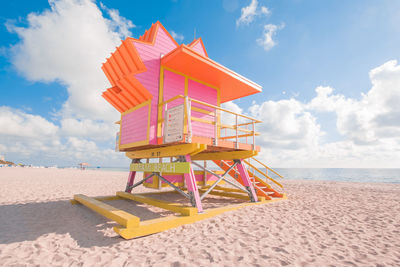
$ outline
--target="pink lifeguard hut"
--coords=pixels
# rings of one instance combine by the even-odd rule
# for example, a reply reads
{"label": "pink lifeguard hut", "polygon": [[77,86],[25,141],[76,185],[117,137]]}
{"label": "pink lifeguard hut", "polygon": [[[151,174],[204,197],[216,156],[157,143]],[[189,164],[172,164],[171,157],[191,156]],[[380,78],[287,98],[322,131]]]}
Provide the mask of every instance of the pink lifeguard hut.
{"label": "pink lifeguard hut", "polygon": [[[282,185],[270,177],[270,172],[280,175],[255,158],[261,148],[256,145],[256,125],[262,121],[224,109],[220,104],[260,92],[261,86],[209,58],[201,37],[186,45],[179,45],[158,21],[138,39],[128,38],[121,43],[101,67],[112,85],[102,95],[111,105],[121,113],[120,130],[117,136],[117,149],[132,160],[127,184],[124,192],[117,192],[116,196],[107,199],[122,198],[129,199],[170,210],[185,215],[141,222],[139,218],[101,202],[102,198],[92,198],[82,195],[75,195],[72,203],[80,203],[117,222],[123,226],[113,229],[123,237],[128,238],[154,233],[176,226],[213,216],[219,213],[251,204],[258,204],[285,198],[281,191]],[[189,206],[176,203],[167,202],[152,198],[145,194],[133,194],[131,190],[142,184],[147,187],[157,189],[168,186],[188,199]],[[209,194],[248,200],[248,203],[203,211],[202,200]],[[139,181],[135,181],[137,172],[143,172],[143,178]]]}

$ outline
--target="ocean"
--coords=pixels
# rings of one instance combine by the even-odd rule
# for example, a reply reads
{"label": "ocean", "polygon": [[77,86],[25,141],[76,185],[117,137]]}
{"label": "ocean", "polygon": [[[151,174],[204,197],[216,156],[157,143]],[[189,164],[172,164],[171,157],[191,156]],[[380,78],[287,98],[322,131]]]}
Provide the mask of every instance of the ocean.
{"label": "ocean", "polygon": [[[369,182],[392,183],[400,183],[400,169],[378,168],[280,168],[282,169],[277,168],[276,171],[287,179],[315,180],[332,181],[357,182]],[[271,176],[273,178],[277,176]]]}
{"label": "ocean", "polygon": [[[283,179],[304,180],[312,180],[333,181],[356,182],[369,182],[392,183],[400,183],[400,168],[395,168],[391,169],[387,168],[276,168],[275,170],[285,178]],[[129,167],[123,168],[117,168],[104,167],[100,168],[88,168],[105,171],[129,171]],[[268,173],[273,179],[278,177],[271,172]]]}

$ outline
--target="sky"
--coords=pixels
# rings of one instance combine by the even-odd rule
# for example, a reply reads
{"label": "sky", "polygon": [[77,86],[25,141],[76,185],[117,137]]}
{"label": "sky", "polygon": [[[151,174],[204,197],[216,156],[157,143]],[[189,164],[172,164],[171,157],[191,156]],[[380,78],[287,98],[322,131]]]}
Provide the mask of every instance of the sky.
{"label": "sky", "polygon": [[126,36],[137,38],[156,21],[160,21],[179,43],[189,44],[195,37],[202,37],[209,57],[261,85],[264,89],[261,93],[227,103],[225,107],[260,119],[264,122],[257,127],[261,134],[257,141],[262,150],[259,157],[272,167],[353,168],[394,168],[400,166],[400,1],[392,0],[373,1],[363,0],[343,1],[291,0],[155,1],[25,0],[5,1],[0,11],[0,154],[8,160],[18,163],[41,165],[73,166],[82,161],[88,161],[92,166],[127,167],[130,161],[122,154],[114,151],[116,125],[112,124],[119,119],[119,114],[101,96],[101,92],[110,86],[100,66]]}

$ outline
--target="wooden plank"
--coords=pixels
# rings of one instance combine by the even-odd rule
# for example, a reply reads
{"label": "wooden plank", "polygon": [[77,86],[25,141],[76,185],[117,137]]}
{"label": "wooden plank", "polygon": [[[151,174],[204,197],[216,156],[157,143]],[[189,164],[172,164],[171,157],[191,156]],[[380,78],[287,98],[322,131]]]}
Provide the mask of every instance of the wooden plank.
{"label": "wooden plank", "polygon": [[199,149],[196,150],[191,153],[190,152],[190,156],[193,156],[198,154],[207,149],[207,145],[205,144],[200,144],[200,145]]}
{"label": "wooden plank", "polygon": [[257,204],[261,204],[263,202],[259,202],[255,203],[243,203],[235,205],[231,205],[226,207],[210,209],[202,213],[196,214],[192,216],[171,216],[159,218],[148,220],[141,222],[139,227],[131,228],[114,227],[114,231],[124,238],[127,239],[148,235],[163,231],[183,225],[193,223],[205,219],[210,218],[222,213],[229,211],[235,210],[251,205]]}
{"label": "wooden plank", "polygon": [[[233,136],[229,136],[221,137],[218,139],[226,140],[224,139],[229,139],[240,138],[254,136],[252,135],[254,134],[242,134],[244,135]],[[254,135],[259,137],[260,133],[255,133]]]}
{"label": "wooden plank", "polygon": [[79,194],[74,196],[74,200],[82,204],[103,216],[116,222],[123,226],[127,227],[127,228],[131,227],[135,227],[139,226],[140,218],[126,212],[118,209],[112,206],[95,199],[96,198],[91,198],[85,195]]}
{"label": "wooden plank", "polygon": [[132,159],[139,158],[154,158],[167,157],[190,154],[197,151],[202,148],[206,149],[207,147],[202,144],[194,143],[190,143],[192,144],[187,144],[171,145],[169,146],[150,149],[142,150],[130,151],[132,152],[126,152],[126,156]]}
{"label": "wooden plank", "polygon": [[163,116],[162,117],[163,111],[163,95],[164,73],[164,69],[161,65],[160,70],[159,89],[158,109],[158,113],[157,118],[158,121],[157,126],[157,137],[161,137],[162,135],[162,122],[159,121],[162,120]]}
{"label": "wooden plank", "polygon": [[[118,226],[114,227],[114,231],[118,234],[125,239],[129,239],[156,233],[186,224],[194,223],[194,222],[213,217],[217,215],[222,213],[239,209],[243,207],[268,203],[282,200],[287,198],[285,193],[282,198],[275,199],[271,200],[266,200],[260,196],[260,202],[249,202],[231,205],[225,207],[209,209],[202,213],[198,213],[191,216],[171,216],[153,219],[140,222],[136,225],[128,227],[124,227]],[[78,198],[84,195],[76,195],[78,199],[84,201]],[[127,214],[134,217],[138,219],[138,218],[132,215]],[[163,194],[166,192],[158,192]],[[140,195],[145,195],[145,193]],[[88,198],[92,200],[94,199]],[[110,207],[112,206],[106,205]]]}
{"label": "wooden plank", "polygon": [[254,150],[247,150],[243,151],[218,152],[200,153],[191,157],[194,160],[225,160],[242,159],[251,157],[255,156],[259,153],[258,152]]}
{"label": "wooden plank", "polygon": [[215,123],[215,121],[212,121],[199,118],[191,116],[191,120],[193,121],[197,121],[203,123],[210,124],[214,125]]}
{"label": "wooden plank", "polygon": [[132,194],[120,191],[116,193],[119,197],[132,200],[143,203],[158,207],[164,209],[179,213],[186,216],[191,216],[197,214],[197,208],[193,207],[185,206],[181,204],[177,203],[175,203],[159,200],[142,195],[136,194]]}
{"label": "wooden plank", "polygon": [[125,144],[120,144],[119,146],[120,150],[121,150],[137,146],[142,146],[150,144],[148,140],[142,140],[144,141],[139,141],[131,143]]}
{"label": "wooden plank", "polygon": [[[236,126],[234,125],[229,125],[223,124],[219,127],[221,127],[221,129],[231,129],[236,130]],[[243,128],[239,128],[238,126],[237,130],[238,128],[238,131],[249,133],[253,133],[253,130]],[[260,132],[255,132],[257,136],[257,133],[259,136]]]}
{"label": "wooden plank", "polygon": [[202,113],[207,115],[214,116],[214,111],[211,111],[207,110],[192,106],[191,109],[191,110]]}

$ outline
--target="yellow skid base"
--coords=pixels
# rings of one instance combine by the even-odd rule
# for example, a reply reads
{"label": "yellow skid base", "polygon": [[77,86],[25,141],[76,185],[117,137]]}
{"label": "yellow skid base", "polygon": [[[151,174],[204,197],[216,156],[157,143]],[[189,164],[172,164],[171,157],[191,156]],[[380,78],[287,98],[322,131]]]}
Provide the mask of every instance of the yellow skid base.
{"label": "yellow skid base", "polygon": [[[194,223],[194,222],[209,218],[225,212],[235,210],[246,206],[253,205],[263,204],[285,199],[287,197],[271,200],[265,200],[263,197],[260,202],[251,203],[253,202],[231,205],[218,208],[208,209],[202,213],[198,213],[196,208],[186,206],[181,204],[168,202],[148,197],[146,193],[140,194],[132,194],[124,192],[117,192],[115,196],[111,196],[91,198],[84,195],[75,195],[73,200],[71,200],[71,204],[82,204],[105,217],[117,222],[122,226],[117,226],[113,228],[115,232],[125,239],[129,239],[152,234],[163,231],[186,224]],[[144,221],[140,221],[140,218],[104,203],[100,200],[112,200],[114,199],[130,199],[139,202],[144,203],[158,207],[175,212],[179,213],[182,215],[171,216],[148,220]],[[236,197],[230,194],[226,194],[225,196]]]}

